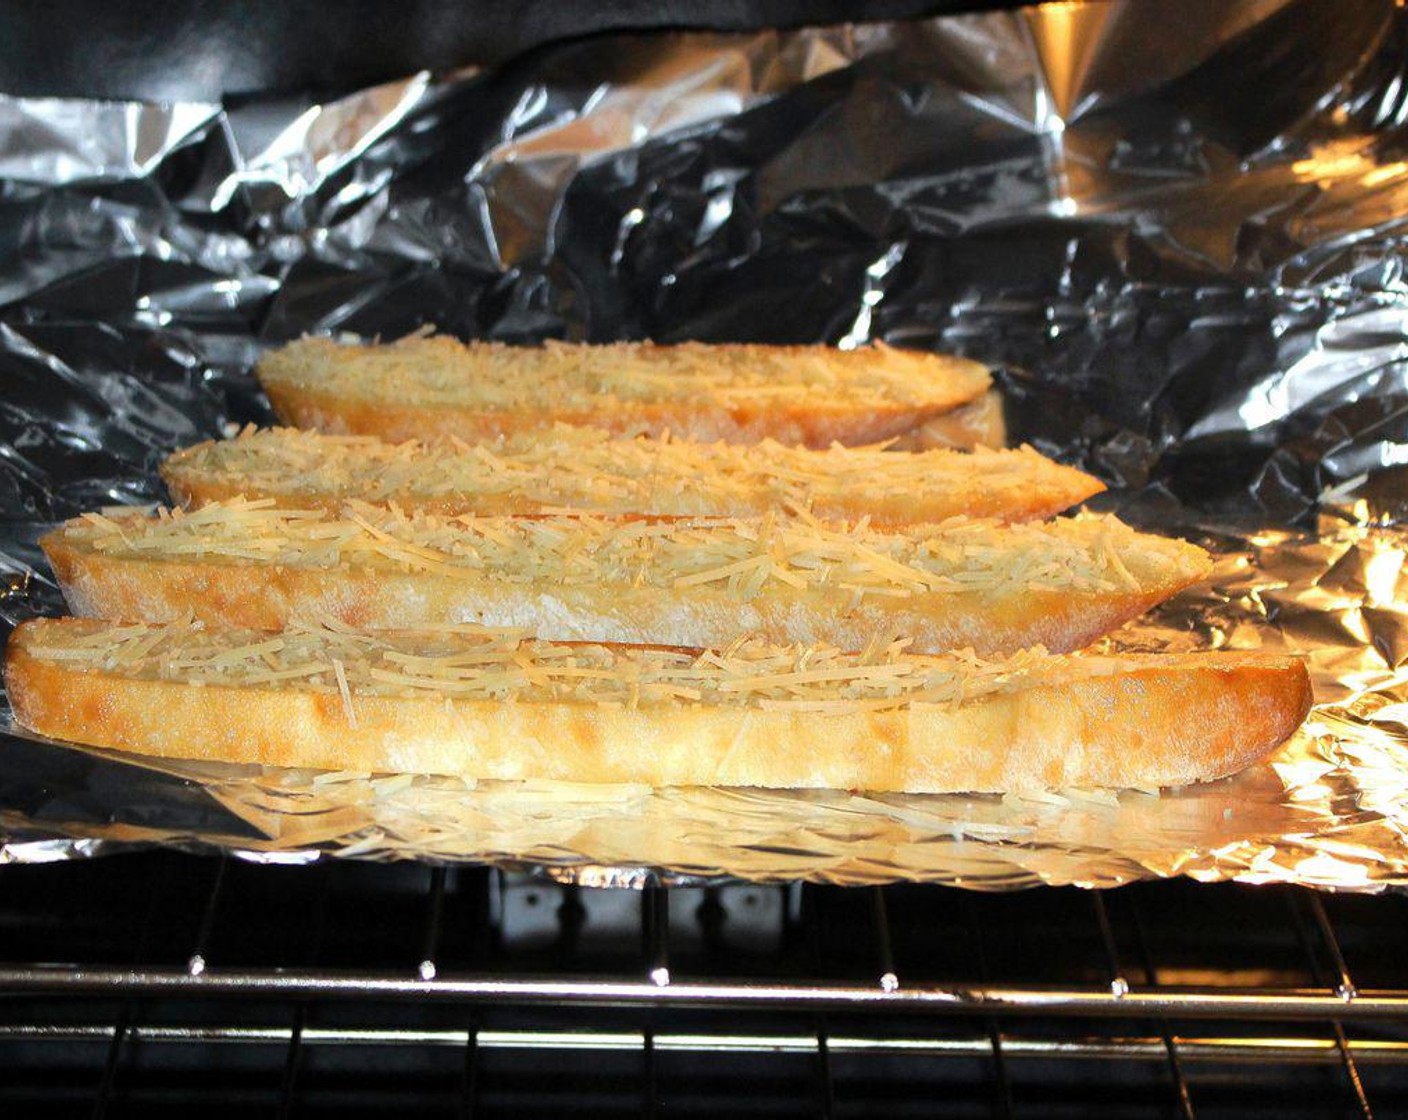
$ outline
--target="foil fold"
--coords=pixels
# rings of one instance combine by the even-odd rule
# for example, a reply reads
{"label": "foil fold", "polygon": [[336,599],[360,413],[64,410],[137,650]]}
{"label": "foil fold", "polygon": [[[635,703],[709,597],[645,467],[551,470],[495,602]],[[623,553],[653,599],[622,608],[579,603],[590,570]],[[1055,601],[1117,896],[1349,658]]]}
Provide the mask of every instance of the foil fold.
{"label": "foil fold", "polygon": [[395,337],[429,325],[466,337],[888,343],[964,353],[994,367],[1013,437],[1098,474],[1112,487],[1103,504],[1143,527],[1195,538],[1219,556],[1213,579],[1109,638],[1112,650],[1280,649],[1307,656],[1318,704],[1302,731],[1264,764],[1221,782],[1169,791],[1071,791],[1021,798],[546,786],[151,762],[0,732],[0,861],[40,863],[158,842],[282,863],[335,858],[477,861],[599,884],[797,879],[854,884],[912,880],[998,890],[1049,882],[1101,886],[1170,874],[1370,891],[1408,883],[1408,574],[1408,290],[1404,278],[1408,177],[1408,17],[1387,0],[1181,0],[1155,31],[1133,1],[1110,0],[927,19],[745,34],[613,34],[551,45],[495,70],[419,75],[325,101],[273,97],[172,105],[0,98],[0,497],[0,619],[64,609],[34,542],[54,521],[97,506],[162,500],[154,468],[170,450],[271,416],[248,371],[264,348],[313,330]]}

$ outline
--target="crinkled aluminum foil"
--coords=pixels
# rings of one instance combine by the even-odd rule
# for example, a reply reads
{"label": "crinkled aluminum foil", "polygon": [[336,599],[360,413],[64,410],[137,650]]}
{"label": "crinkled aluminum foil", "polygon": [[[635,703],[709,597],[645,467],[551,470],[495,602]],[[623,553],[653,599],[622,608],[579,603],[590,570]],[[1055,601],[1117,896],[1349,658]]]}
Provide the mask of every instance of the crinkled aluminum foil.
{"label": "crinkled aluminum foil", "polygon": [[1069,792],[1036,799],[505,785],[141,761],[5,734],[0,757],[0,859],[28,862],[84,856],[137,842],[220,848],[255,859],[428,858],[527,866],[586,883],[800,878],[836,882],[935,881],[988,889],[1175,875],[1369,889],[1408,882],[1408,532],[1408,289],[1404,276],[1408,181],[1408,19],[1387,0],[1184,0],[1152,24],[1136,3],[1114,2],[758,35],[619,34],[552,46],[493,72],[419,76],[329,102],[156,105],[0,98],[0,570],[5,621],[63,609],[33,542],[49,523],[97,505],[160,499],[154,467],[170,449],[270,415],[248,372],[261,348],[316,329],[395,337],[428,323],[463,336],[887,342],[963,352],[996,367],[1013,435],[1103,476],[1111,506],[1144,526],[1201,538],[1222,557],[1214,579],[1110,639],[1120,648],[1276,647],[1308,655],[1319,704],[1302,733],[1265,764],[1225,781],[1157,794]]}

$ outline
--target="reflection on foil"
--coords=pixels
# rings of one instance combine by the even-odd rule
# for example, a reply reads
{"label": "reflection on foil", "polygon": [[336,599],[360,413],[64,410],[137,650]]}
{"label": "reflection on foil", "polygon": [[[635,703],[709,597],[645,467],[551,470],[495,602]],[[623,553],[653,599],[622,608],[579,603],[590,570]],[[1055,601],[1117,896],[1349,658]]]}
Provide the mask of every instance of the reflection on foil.
{"label": "reflection on foil", "polygon": [[1222,558],[1213,581],[1120,633],[1111,644],[1144,650],[1265,647],[1306,652],[1320,703],[1304,730],[1268,763],[1227,781],[1154,795],[1068,792],[1038,799],[473,785],[456,781],[135,762],[10,735],[0,753],[0,860],[67,859],[144,841],[220,847],[257,859],[433,858],[547,867],[552,874],[598,884],[732,876],[866,882],[916,878],[992,889],[1044,882],[1099,884],[1170,874],[1367,888],[1407,882],[1408,544],[1408,253],[1408,14],[1387,0],[1183,0],[1154,28],[1141,4],[1110,0],[922,20],[744,34],[616,34],[547,46],[493,71],[412,77],[328,101],[249,97],[224,105],[0,99],[0,563],[2,620],[64,609],[34,542],[52,521],[101,505],[159,500],[155,466],[171,449],[271,415],[249,372],[264,347],[313,330],[397,337],[429,323],[461,337],[868,342],[957,351],[996,367],[1012,435],[1103,477],[1109,506],[1146,527],[1207,537]]}
{"label": "reflection on foil", "polygon": [[157,169],[163,161],[218,117],[218,105],[193,103],[160,106],[129,102],[90,103],[61,99],[27,99],[0,97],[0,178],[11,182],[54,184],[91,180],[116,180],[143,176]]}
{"label": "reflection on foil", "polygon": [[[286,862],[318,858],[427,859],[541,868],[560,880],[614,885],[796,879],[856,885],[915,880],[998,890],[1041,884],[1108,886],[1152,876],[1188,875],[1208,881],[1295,882],[1361,890],[1408,884],[1408,604],[1403,567],[1408,531],[1345,525],[1319,536],[1279,532],[1228,542],[1207,585],[1171,602],[1101,643],[1112,651],[1177,652],[1199,649],[1298,649],[1308,654],[1318,705],[1301,731],[1265,763],[1223,781],[1164,791],[1071,790],[1018,796],[857,794],[840,791],[787,791],[471,782],[446,777],[323,772],[123,758],[155,784],[146,791],[155,812],[172,800],[160,776],[199,791],[212,804],[200,828],[151,828],[130,777],[120,824],[87,818],[73,834],[131,843],[154,840],[227,849],[250,859]],[[53,846],[34,849],[22,834],[5,859],[56,858]],[[54,746],[51,754],[108,762],[105,753]]]}

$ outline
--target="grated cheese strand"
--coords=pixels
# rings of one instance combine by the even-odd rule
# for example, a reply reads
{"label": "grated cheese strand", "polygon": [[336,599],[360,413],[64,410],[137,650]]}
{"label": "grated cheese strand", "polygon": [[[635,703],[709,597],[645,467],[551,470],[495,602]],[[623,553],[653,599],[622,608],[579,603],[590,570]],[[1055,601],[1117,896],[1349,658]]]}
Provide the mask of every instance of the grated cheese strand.
{"label": "grated cheese strand", "polygon": [[339,658],[333,657],[331,662],[343,704],[345,714],[349,725],[352,729],[356,729],[358,725],[355,711],[353,707],[350,689],[343,661]]}
{"label": "grated cheese strand", "polygon": [[791,520],[710,518],[667,521],[604,517],[445,517],[349,502],[342,516],[321,511],[280,510],[235,500],[208,505],[193,514],[178,510],[118,519],[76,518],[55,532],[66,545],[107,555],[155,560],[193,557],[306,568],[350,568],[434,573],[452,578],[527,584],[640,586],[676,590],[708,585],[741,602],[773,589],[863,598],[935,594],[1029,593],[1034,586],[1058,592],[1095,592],[1191,581],[1207,571],[1207,553],[1184,542],[1138,533],[1111,517],[1090,516],[1017,526],[964,518],[892,532]]}
{"label": "grated cheese strand", "polygon": [[209,627],[187,621],[147,626],[119,626],[94,619],[41,620],[26,638],[26,651],[33,657],[62,662],[72,669],[136,679],[181,681],[234,688],[294,688],[339,695],[350,727],[357,727],[354,699],[367,696],[452,697],[462,700],[558,701],[638,707],[671,703],[835,713],[903,708],[917,703],[956,705],[984,695],[1101,672],[1119,672],[1120,659],[1106,659],[1097,670],[1078,656],[1053,656],[1038,647],[999,661],[982,661],[969,651],[929,656],[908,653],[901,639],[853,654],[822,645],[772,646],[745,636],[722,652],[545,642],[472,626],[356,634],[308,625],[287,631],[276,644],[259,632]]}
{"label": "grated cheese strand", "polygon": [[1032,449],[896,453],[881,444],[858,448],[808,449],[765,440],[754,445],[618,438],[598,429],[559,424],[547,431],[474,444],[457,441],[391,443],[364,436],[336,436],[290,429],[246,430],[231,440],[203,443],[170,457],[162,472],[174,491],[199,503],[239,493],[271,497],[283,506],[333,508],[350,498],[446,513],[517,514],[574,511],[661,516],[743,516],[780,508],[805,517],[815,508],[830,518],[856,519],[870,511],[880,523],[935,520],[963,512],[1026,521],[1074,505],[1104,488],[1091,476],[1049,460]]}

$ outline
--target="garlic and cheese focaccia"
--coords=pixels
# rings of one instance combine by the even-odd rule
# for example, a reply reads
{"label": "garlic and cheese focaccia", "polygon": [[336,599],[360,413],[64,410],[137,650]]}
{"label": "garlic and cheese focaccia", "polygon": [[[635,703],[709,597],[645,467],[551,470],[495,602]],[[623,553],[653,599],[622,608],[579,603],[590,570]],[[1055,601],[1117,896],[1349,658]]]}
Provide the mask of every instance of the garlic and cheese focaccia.
{"label": "garlic and cheese focaccia", "polygon": [[918,651],[974,648],[985,655],[1008,653],[1038,644],[1062,651],[1078,648],[1206,575],[1210,558],[1194,545],[1136,532],[1110,516],[1013,526],[963,518],[893,532],[832,526],[796,518],[702,519],[674,521],[597,517],[445,517],[353,503],[338,514],[234,501],[150,516],[88,515],[67,523],[41,541],[74,613],[137,621],[161,621],[190,616],[221,624],[278,630],[296,618],[331,618],[355,627],[398,628],[457,622],[530,628],[540,638],[717,647],[749,632],[774,642],[821,642],[847,649],[865,648],[877,634],[906,636]]}
{"label": "garlic and cheese focaccia", "polygon": [[339,510],[350,498],[435,514],[517,515],[569,510],[668,517],[742,517],[789,509],[803,510],[822,520],[857,521],[865,517],[877,526],[938,522],[957,515],[1012,521],[1040,519],[1069,508],[1104,489],[1096,478],[1048,459],[1031,449],[896,453],[878,447],[813,449],[785,446],[769,440],[751,446],[666,439],[622,439],[597,429],[557,425],[548,431],[483,442],[391,443],[367,436],[332,436],[290,429],[247,430],[234,439],[205,442],[171,455],[161,471],[174,496],[185,506],[235,498],[271,498],[279,507]]}
{"label": "garlic and cheese focaccia", "polygon": [[986,392],[992,382],[986,367],[967,359],[875,345],[846,351],[824,346],[623,343],[596,345],[555,342],[529,347],[414,335],[388,345],[353,345],[309,337],[266,354],[256,373],[278,416],[288,425],[336,433],[375,435],[393,441],[447,437],[480,439],[549,428],[556,422],[592,426],[627,435],[673,435],[696,440],[753,443],[766,439],[815,447],[874,443],[908,432]]}
{"label": "garlic and cheese focaccia", "polygon": [[346,770],[447,773],[476,778],[935,792],[1176,785],[1231,774],[1266,754],[1291,734],[1307,713],[1311,694],[1304,665],[1296,658],[1229,654],[1100,658],[1027,652],[1005,661],[987,663],[969,655],[919,657],[899,643],[876,642],[855,655],[820,646],[772,647],[750,640],[716,652],[544,643],[501,632],[472,631],[350,633],[318,627],[271,634],[178,623],[157,626],[66,619],[25,622],[10,639],[5,682],[19,723],[46,736],[151,755]]}

